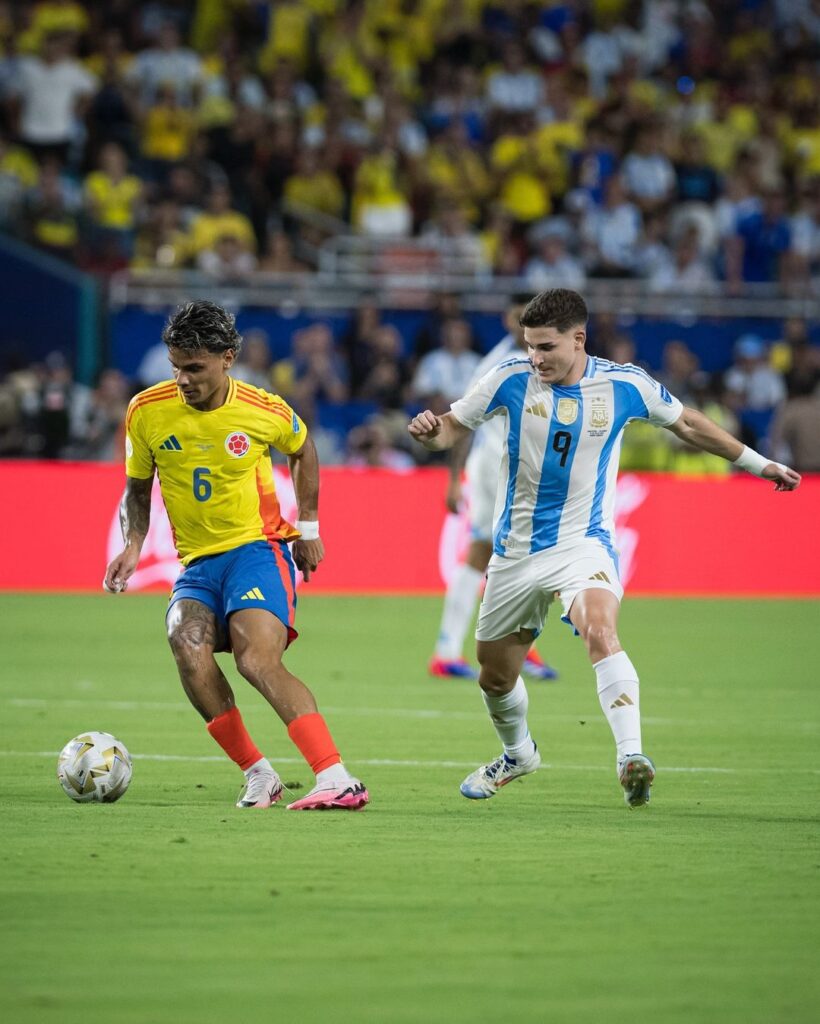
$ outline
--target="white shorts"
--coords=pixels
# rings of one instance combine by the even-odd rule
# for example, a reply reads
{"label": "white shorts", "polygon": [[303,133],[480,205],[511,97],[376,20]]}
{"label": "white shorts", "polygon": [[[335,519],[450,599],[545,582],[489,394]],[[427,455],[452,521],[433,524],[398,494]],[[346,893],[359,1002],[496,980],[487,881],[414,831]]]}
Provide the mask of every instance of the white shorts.
{"label": "white shorts", "polygon": [[614,559],[598,540],[585,539],[571,545],[548,549],[520,559],[506,559],[494,554],[488,566],[487,583],[480,609],[475,639],[487,641],[497,640],[523,629],[532,630],[536,636],[541,632],[552,600],[559,596],[563,607],[563,621],[569,622],[569,612],[576,596],[583,590],[596,588],[611,591],[620,602],[624,594]]}

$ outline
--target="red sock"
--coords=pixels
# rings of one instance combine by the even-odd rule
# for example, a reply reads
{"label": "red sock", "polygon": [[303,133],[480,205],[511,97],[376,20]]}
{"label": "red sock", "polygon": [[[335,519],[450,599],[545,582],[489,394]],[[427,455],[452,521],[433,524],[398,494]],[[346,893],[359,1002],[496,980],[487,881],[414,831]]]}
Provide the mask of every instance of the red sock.
{"label": "red sock", "polygon": [[341,758],[322,715],[316,712],[300,716],[292,721],[288,727],[289,736],[301,753],[315,774],[333,765],[341,762]]}
{"label": "red sock", "polygon": [[208,722],[206,726],[210,734],[226,753],[244,771],[263,757],[246,730],[238,708],[234,707]]}

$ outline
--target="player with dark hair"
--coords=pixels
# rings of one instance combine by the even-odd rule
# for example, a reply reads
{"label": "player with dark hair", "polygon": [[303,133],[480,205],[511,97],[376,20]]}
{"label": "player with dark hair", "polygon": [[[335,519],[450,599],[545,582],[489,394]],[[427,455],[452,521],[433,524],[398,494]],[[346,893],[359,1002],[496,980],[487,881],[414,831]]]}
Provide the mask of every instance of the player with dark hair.
{"label": "player with dark hair", "polygon": [[442,417],[427,410],[414,417],[408,428],[411,436],[431,450],[447,449],[493,416],[505,417],[505,449],[500,473],[504,503],[495,525],[493,553],[476,633],[480,688],[504,752],[469,775],[461,785],[461,794],[474,800],[492,797],[506,783],[537,770],[541,758],[527,727],[527,691],[520,674],[529,646],[542,629],[551,602],[559,596],[566,620],[583,639],[596,674],[599,701],[615,738],[618,778],[630,809],[647,804],[656,768],[642,750],[638,676],[617,635],[617,620],[622,595],[614,530],[614,498],[621,438],[627,422],[639,418],[669,429],[688,445],[720,456],[774,484],[777,491],[791,491],[801,483],[797,473],[750,450],[696,409],[686,408],[641,368],[592,357],[585,352],[587,308],[580,294],[565,288],[537,294],[520,316],[529,356],[508,359],[492,370]]}
{"label": "player with dark hair", "polygon": [[[103,586],[112,593],[122,592],[136,569],[149,525],[152,483],[156,471],[184,569],[173,587],[166,619],[168,637],[187,697],[206,722],[209,733],[246,775],[246,786],[237,806],[267,808],[280,799],[284,790],[278,775],[246,731],[231,688],[213,654],[231,649],[239,672],[263,695],[287,726],[288,734],[316,775],[316,786],[288,809],[361,809],[370,799],[364,785],[347,771],[309,689],[282,664],[282,654],[297,635],[294,625],[296,599],[294,562],[308,581],[325,555],[318,524],[319,466],[315,447],[298,415],[280,398],[228,375],[242,343],[231,315],[213,302],[195,301],[178,308],[163,332],[174,377],[142,392],[131,401],[126,418],[126,489],[119,509],[125,548],[108,565]],[[281,517],[269,454],[270,446],[287,455],[299,509],[295,528]]]}

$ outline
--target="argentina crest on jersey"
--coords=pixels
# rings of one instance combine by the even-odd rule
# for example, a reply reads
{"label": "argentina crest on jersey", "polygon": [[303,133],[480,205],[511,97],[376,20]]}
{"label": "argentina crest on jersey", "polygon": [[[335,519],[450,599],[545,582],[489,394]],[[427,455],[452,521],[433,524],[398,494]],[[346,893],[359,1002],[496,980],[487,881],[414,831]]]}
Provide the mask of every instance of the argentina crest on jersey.
{"label": "argentina crest on jersey", "polygon": [[607,398],[600,396],[591,396],[587,403],[589,410],[589,417],[588,424],[590,437],[598,437],[602,436],[608,432],[610,421],[610,410]]}

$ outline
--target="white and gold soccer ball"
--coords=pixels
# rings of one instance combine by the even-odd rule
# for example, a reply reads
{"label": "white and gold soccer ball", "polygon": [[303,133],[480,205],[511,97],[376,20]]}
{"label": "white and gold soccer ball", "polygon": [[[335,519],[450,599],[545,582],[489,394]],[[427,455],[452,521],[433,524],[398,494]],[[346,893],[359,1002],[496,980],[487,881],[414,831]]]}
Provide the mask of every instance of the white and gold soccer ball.
{"label": "white and gold soccer ball", "polygon": [[132,765],[131,758],[125,746],[111,734],[100,732],[88,732],[79,735],[68,742],[59,755],[57,769],[57,778],[66,794],[75,802],[115,802],[126,792],[132,777]]}

